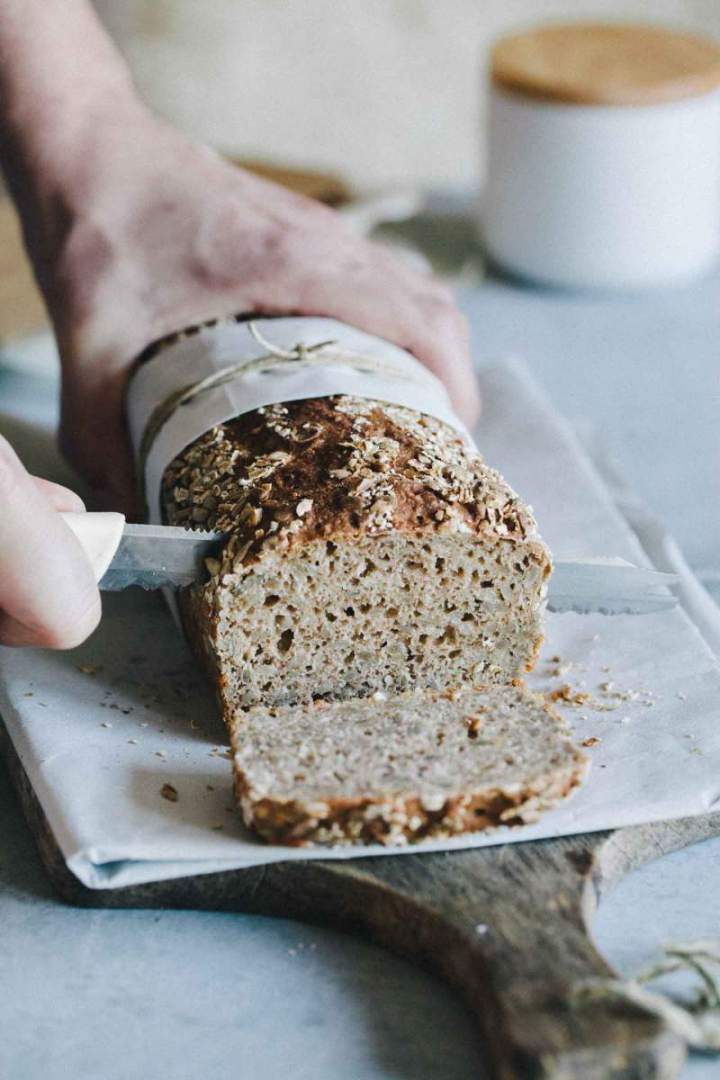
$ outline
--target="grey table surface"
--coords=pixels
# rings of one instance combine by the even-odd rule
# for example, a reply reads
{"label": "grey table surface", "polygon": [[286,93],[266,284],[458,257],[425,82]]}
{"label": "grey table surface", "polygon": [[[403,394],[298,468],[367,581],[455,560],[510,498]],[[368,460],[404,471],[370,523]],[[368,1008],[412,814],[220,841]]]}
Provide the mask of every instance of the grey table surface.
{"label": "grey table surface", "polygon": [[[226,914],[73,910],[59,903],[48,884],[4,772],[0,771],[0,1076],[5,1080],[126,1080],[162,1073],[167,1080],[309,1078],[316,1080],[469,1080],[482,1074],[482,1055],[472,1024],[453,994],[433,978],[368,944],[287,921]],[[493,278],[460,291],[460,300],[471,321],[477,363],[512,354],[522,356],[565,414],[599,437],[633,487],[678,538],[691,564],[713,585],[720,576],[720,278],[711,278],[687,288],[634,296],[586,296],[544,291]],[[720,937],[720,843],[719,839],[667,857],[633,874],[605,901],[595,921],[596,938],[609,959],[628,974],[652,959],[659,943],[670,938]],[[48,459],[37,433],[54,425],[56,387],[50,382],[0,371],[0,430],[14,440],[36,469]],[[685,1080],[709,1080],[720,1075],[719,1060],[693,1056],[685,1070]]]}

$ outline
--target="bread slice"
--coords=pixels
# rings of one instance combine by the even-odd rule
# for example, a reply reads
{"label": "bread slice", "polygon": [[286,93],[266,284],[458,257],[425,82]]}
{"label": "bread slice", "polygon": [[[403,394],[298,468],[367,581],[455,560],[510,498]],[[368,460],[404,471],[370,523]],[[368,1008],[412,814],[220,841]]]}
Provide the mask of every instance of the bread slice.
{"label": "bread slice", "polygon": [[237,796],[246,825],[272,843],[296,846],[314,844],[406,844],[433,837],[448,837],[502,825],[518,825],[536,820],[540,813],[556,805],[581,782],[588,758],[570,740],[562,719],[539,697],[518,684],[502,687],[486,686],[460,691],[419,690],[385,698],[383,694],[353,701],[239,710],[230,718]]}
{"label": "bread slice", "polygon": [[189,446],[167,469],[162,483],[167,523],[227,531],[232,535],[220,560],[209,563],[210,579],[179,598],[185,629],[220,692],[226,714],[242,706],[306,703],[319,697],[338,700],[423,687],[506,682],[532,668],[542,639],[541,619],[550,559],[529,510],[501,477],[446,424],[412,410],[362,398],[339,396],[264,407],[214,428]]}

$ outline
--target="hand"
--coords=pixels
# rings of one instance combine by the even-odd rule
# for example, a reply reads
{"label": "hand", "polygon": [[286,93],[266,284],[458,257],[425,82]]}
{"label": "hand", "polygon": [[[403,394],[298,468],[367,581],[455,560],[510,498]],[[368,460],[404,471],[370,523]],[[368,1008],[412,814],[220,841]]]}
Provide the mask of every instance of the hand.
{"label": "hand", "polygon": [[123,415],[123,392],[128,365],[147,344],[168,333],[212,317],[238,313],[319,315],[333,317],[389,340],[411,351],[446,383],[458,413],[471,425],[478,414],[478,394],[470,363],[466,325],[445,287],[405,266],[385,250],[357,236],[336,212],[229,165],[208,148],[194,144],[136,103],[111,125],[96,127],[64,183],[67,205],[64,225],[40,275],[59,342],[64,368],[61,444],[69,460],[102,492],[104,504],[131,514],[134,486]]}
{"label": "hand", "polygon": [[73,492],[59,485],[29,475],[6,440],[0,436],[0,616],[0,644],[16,646],[31,645],[54,648],[72,648],[92,633],[100,618],[100,599],[90,564],[79,544],[58,511],[83,511],[83,503]]}

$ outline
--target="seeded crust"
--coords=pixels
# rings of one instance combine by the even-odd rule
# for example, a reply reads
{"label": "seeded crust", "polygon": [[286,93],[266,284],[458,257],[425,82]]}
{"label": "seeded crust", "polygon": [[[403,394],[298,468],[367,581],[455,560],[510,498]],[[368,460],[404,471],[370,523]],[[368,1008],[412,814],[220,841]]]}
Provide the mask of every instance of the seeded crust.
{"label": "seeded crust", "polygon": [[163,480],[164,515],[167,523],[229,532],[229,539],[219,559],[208,561],[209,580],[179,597],[186,633],[219,689],[226,716],[241,707],[351,698],[428,686],[437,688],[467,682],[507,682],[533,666],[542,640],[541,615],[551,557],[537,534],[531,512],[503,480],[444,423],[406,408],[346,395],[266,406],[210,430],[170,463]]}
{"label": "seeded crust", "polygon": [[519,685],[452,691],[417,690],[391,697],[380,694],[364,700],[272,708],[257,707],[233,714],[230,725],[234,753],[236,792],[246,825],[270,843],[303,846],[318,844],[407,844],[430,838],[447,838],[468,832],[531,823],[575,789],[582,779],[589,759],[570,740],[562,719],[541,698]]}

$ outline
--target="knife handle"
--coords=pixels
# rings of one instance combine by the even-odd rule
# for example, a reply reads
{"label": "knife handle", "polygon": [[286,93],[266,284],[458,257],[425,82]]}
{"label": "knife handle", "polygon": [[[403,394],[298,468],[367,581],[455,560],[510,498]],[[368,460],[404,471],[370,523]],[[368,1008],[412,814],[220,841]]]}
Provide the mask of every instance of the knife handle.
{"label": "knife handle", "polygon": [[113,512],[62,512],[61,517],[79,542],[90,562],[97,582],[102,578],[119,546],[125,524],[124,514]]}

